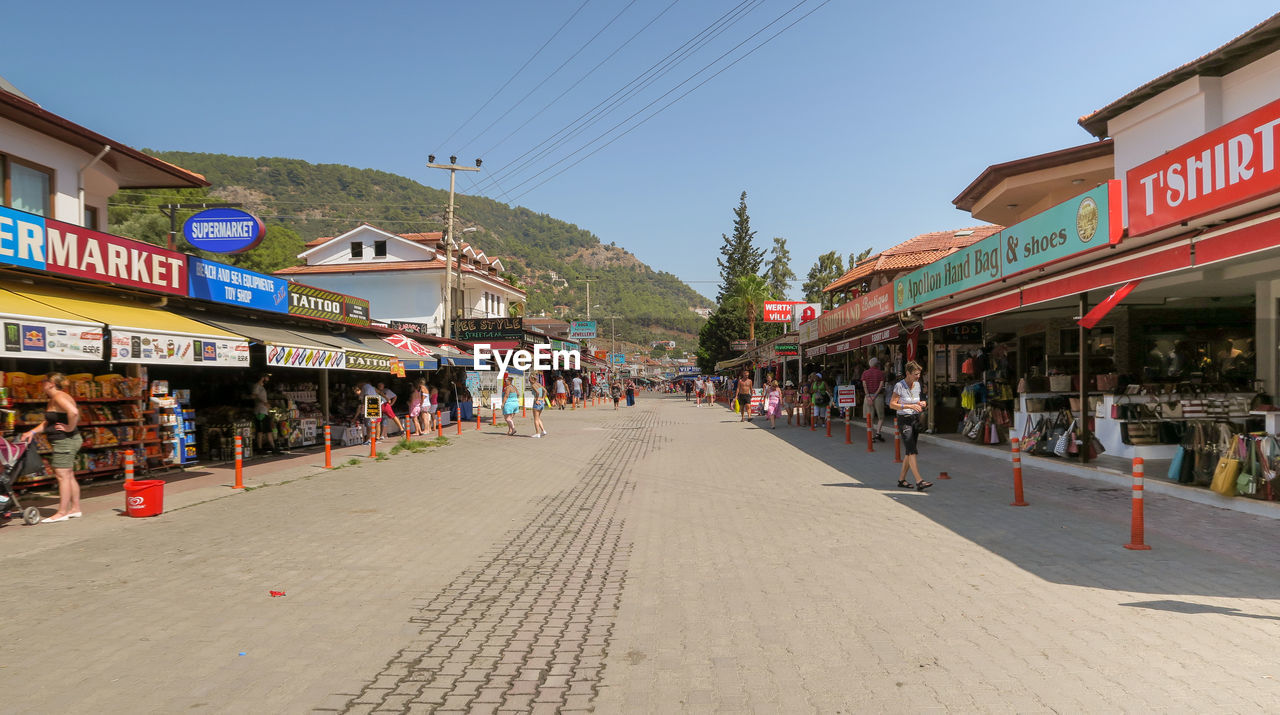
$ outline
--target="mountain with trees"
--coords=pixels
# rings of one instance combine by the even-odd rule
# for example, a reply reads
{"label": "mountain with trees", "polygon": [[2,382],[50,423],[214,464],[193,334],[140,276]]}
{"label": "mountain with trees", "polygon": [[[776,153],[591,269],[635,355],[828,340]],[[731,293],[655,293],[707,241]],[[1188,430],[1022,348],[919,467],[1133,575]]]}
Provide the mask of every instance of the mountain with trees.
{"label": "mountain with trees", "polygon": [[[296,257],[305,242],[318,237],[340,235],[364,222],[393,233],[441,231],[444,227],[449,193],[388,172],[281,158],[256,158],[207,153],[148,151],[154,156],[204,175],[213,184],[209,189],[120,191],[109,202],[110,231],[163,245],[170,223],[157,206],[172,202],[239,202],[267,224],[267,236],[258,248],[244,254],[213,257],[266,273],[300,263]],[[593,316],[617,315],[618,339],[647,345],[653,339],[675,340],[682,348],[693,349],[704,319],[692,310],[714,305],[671,273],[653,270],[631,253],[575,225],[523,207],[513,207],[487,197],[455,194],[455,232],[474,227],[464,238],[490,255],[501,257],[508,272],[503,276],[529,292],[525,315],[547,314],[568,319],[585,318],[588,278]],[[180,240],[180,249],[201,254]]]}

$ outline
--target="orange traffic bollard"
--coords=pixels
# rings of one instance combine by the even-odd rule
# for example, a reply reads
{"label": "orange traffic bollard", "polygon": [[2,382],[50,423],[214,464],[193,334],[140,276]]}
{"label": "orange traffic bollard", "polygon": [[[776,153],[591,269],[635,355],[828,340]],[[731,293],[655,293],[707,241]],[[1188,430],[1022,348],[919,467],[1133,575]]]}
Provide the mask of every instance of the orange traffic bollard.
{"label": "orange traffic bollard", "polygon": [[851,426],[847,416],[844,421],[845,429],[845,444],[852,444],[851,439]]}
{"label": "orange traffic bollard", "polygon": [[873,442],[874,436],[872,430],[872,418],[870,414],[867,414],[866,418],[867,424],[867,452],[870,453],[875,452]]}
{"label": "orange traffic bollard", "polygon": [[437,426],[438,438],[443,437],[443,423],[442,416],[438,416],[437,421]]}
{"label": "orange traffic bollard", "polygon": [[521,417],[522,419],[526,417],[526,408],[522,401],[521,406]]}
{"label": "orange traffic bollard", "polygon": [[826,437],[831,437],[831,419],[829,413],[826,420]]}
{"label": "orange traffic bollard", "polygon": [[497,426],[496,414],[497,416],[497,408],[491,408],[491,426]]}
{"label": "orange traffic bollard", "polygon": [[942,471],[939,475],[938,479],[943,480],[947,480],[952,479],[946,471]]}
{"label": "orange traffic bollard", "polygon": [[375,427],[371,429],[370,440],[370,445],[371,449],[369,457],[372,458],[376,458],[377,456],[376,448],[377,438],[377,428]]}
{"label": "orange traffic bollard", "polygon": [[327,423],[324,427],[325,462],[324,469],[332,469],[331,448],[331,427]]}
{"label": "orange traffic bollard", "polygon": [[1016,437],[1011,438],[1012,446],[1012,458],[1014,482],[1014,500],[1010,506],[1028,506],[1024,499],[1022,471],[1020,452],[1020,440]]}
{"label": "orange traffic bollard", "polygon": [[233,489],[244,489],[242,463],[243,455],[242,438],[239,434],[234,437],[235,451],[235,481]]}
{"label": "orange traffic bollard", "polygon": [[458,418],[456,421],[456,425],[457,427],[456,432],[457,436],[462,434],[461,419],[461,411],[459,407],[458,414]]}
{"label": "orange traffic bollard", "polygon": [[810,427],[810,431],[816,431],[816,417],[811,415],[809,421]]}
{"label": "orange traffic bollard", "polygon": [[404,434],[404,439],[407,441],[412,438],[412,422],[407,415],[403,424],[404,426],[403,432]]}
{"label": "orange traffic bollard", "polygon": [[134,479],[135,464],[134,459],[134,450],[126,450],[124,453],[125,477],[125,482],[128,483]]}
{"label": "orange traffic bollard", "polygon": [[477,408],[476,415],[476,430],[479,431],[482,429],[481,424],[481,415],[479,410]]}
{"label": "orange traffic bollard", "polygon": [[1140,457],[1134,457],[1132,464],[1133,475],[1132,498],[1131,533],[1131,542],[1125,545],[1125,549],[1136,550],[1148,550],[1152,548],[1144,543],[1145,532],[1144,519],[1144,460]]}
{"label": "orange traffic bollard", "polygon": [[894,463],[902,463],[901,444],[901,437],[899,428],[895,425],[894,434],[894,448],[895,452]]}

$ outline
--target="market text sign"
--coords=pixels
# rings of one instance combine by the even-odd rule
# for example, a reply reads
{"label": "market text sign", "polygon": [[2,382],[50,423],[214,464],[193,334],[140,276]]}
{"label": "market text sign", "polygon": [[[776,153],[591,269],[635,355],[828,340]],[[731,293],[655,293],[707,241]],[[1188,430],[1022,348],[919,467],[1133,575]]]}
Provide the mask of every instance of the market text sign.
{"label": "market text sign", "polygon": [[1126,172],[1127,205],[1130,236],[1137,236],[1208,214],[1280,190],[1280,169],[1277,165],[1280,149],[1276,142],[1280,120],[1279,99]]}
{"label": "market text sign", "polygon": [[1118,213],[1120,181],[1112,180],[934,262],[895,281],[895,307],[900,311],[943,297],[1016,275],[1062,259],[1119,242],[1124,228]]}
{"label": "market text sign", "polygon": [[183,226],[183,234],[188,243],[197,249],[218,253],[240,253],[256,247],[265,235],[265,227],[260,219],[242,210],[233,208],[212,208],[200,212],[187,219]]}
{"label": "market text sign", "polygon": [[288,281],[241,268],[199,258],[193,256],[188,258],[188,269],[189,297],[221,303],[254,308],[270,312],[289,313]]}
{"label": "market text sign", "polygon": [[143,242],[112,235],[6,208],[0,208],[0,263],[43,270],[61,275],[72,276],[175,295],[187,295],[186,256]]}

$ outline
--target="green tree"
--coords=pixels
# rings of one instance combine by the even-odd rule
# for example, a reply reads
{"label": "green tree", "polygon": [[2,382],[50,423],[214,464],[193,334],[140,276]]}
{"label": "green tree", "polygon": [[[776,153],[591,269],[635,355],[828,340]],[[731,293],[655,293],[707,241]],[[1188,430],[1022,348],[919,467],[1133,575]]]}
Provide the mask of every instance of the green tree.
{"label": "green tree", "polygon": [[786,246],[786,239],[781,237],[774,237],[771,255],[765,274],[769,286],[773,294],[773,299],[785,301],[790,283],[796,276],[789,266],[790,253]]}
{"label": "green tree", "polygon": [[858,264],[872,255],[874,249],[873,247],[869,247],[855,255],[851,253],[849,267],[851,269]]}
{"label": "green tree", "polygon": [[733,291],[726,302],[726,307],[742,316],[747,325],[748,333],[747,340],[755,341],[755,329],[757,322],[762,322],[762,310],[764,302],[771,299],[773,294],[770,287],[763,277],[753,274],[739,278]]}
{"label": "green tree", "polygon": [[278,224],[269,224],[263,239],[257,247],[246,252],[218,259],[226,261],[229,257],[231,263],[244,268],[265,273],[270,273],[299,263],[297,255],[304,250],[305,243],[298,233]]}
{"label": "green tree", "polygon": [[722,280],[720,289],[716,300],[721,303],[733,291],[738,279],[744,276],[758,274],[765,254],[764,249],[757,249],[754,245],[755,231],[751,230],[746,201],[746,191],[740,194],[740,203],[734,210],[734,226],[732,236],[722,234],[723,243],[720,252],[723,257],[717,259]]}
{"label": "green tree", "polygon": [[802,286],[806,301],[821,303],[824,308],[833,308],[834,297],[823,292],[824,288],[844,274],[843,259],[837,251],[830,251],[819,256],[817,261],[809,271],[807,276],[808,280]]}
{"label": "green tree", "polygon": [[659,342],[658,344],[654,345],[650,353],[650,357],[654,359],[660,359],[668,356],[668,352],[666,346]]}

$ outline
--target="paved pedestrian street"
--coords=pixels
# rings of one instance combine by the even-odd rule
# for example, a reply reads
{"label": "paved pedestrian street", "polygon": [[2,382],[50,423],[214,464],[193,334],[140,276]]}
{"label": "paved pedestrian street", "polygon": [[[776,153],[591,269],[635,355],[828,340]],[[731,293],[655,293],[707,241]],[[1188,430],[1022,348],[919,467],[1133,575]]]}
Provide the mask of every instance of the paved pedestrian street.
{"label": "paved pedestrian street", "polygon": [[842,433],[743,423],[722,407],[696,408],[681,397],[641,395],[636,408],[548,411],[546,439],[506,438],[500,428],[469,429],[442,448],[324,472],[315,458],[280,481],[239,494],[224,489],[152,519],[128,519],[103,509],[67,523],[2,527],[0,712],[601,712],[1276,712],[1280,698],[1280,521],[1152,495],[1146,500],[1148,552],[1128,551],[1130,495],[1126,490],[1027,467],[1027,508],[1013,508],[1009,459],[921,444],[926,479],[945,469],[954,477],[923,493],[897,489],[892,441],[868,455],[862,429],[845,445]]}

